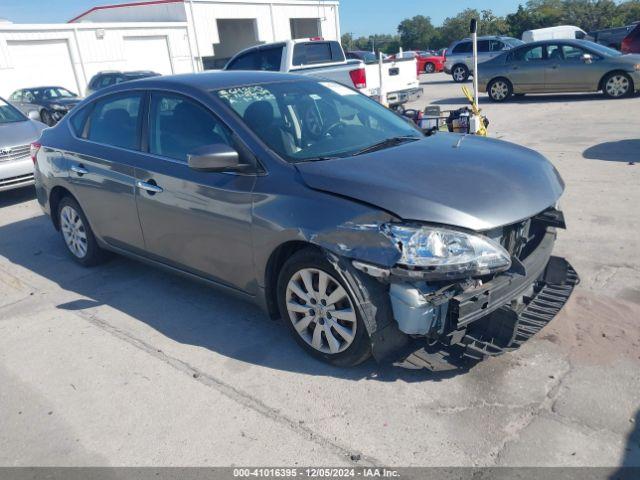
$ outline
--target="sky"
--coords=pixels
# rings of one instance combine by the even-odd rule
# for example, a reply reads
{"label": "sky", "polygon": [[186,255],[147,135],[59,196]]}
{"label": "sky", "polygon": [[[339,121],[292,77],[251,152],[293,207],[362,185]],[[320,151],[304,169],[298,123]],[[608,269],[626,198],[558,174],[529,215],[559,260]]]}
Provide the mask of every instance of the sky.
{"label": "sky", "polygon": [[[438,26],[446,17],[453,16],[466,8],[491,8],[496,15],[503,15],[516,10],[519,3],[525,3],[525,0],[492,0],[491,2],[467,0],[341,0],[340,8],[341,28],[343,33],[350,32],[357,36],[379,33],[395,33],[397,26],[402,19],[420,14],[431,17],[433,23]],[[0,0],[0,18],[5,18],[16,23],[49,23],[64,22],[94,6],[112,3],[125,3],[130,0]]]}

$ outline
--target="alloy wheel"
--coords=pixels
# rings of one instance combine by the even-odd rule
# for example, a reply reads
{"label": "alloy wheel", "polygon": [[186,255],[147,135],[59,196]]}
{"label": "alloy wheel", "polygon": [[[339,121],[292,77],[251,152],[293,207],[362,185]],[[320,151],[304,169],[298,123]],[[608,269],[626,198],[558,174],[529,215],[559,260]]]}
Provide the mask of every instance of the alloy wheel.
{"label": "alloy wheel", "polygon": [[453,72],[453,76],[456,81],[461,82],[465,80],[465,69],[462,67],[456,67]]}
{"label": "alloy wheel", "polygon": [[60,226],[66,245],[74,256],[81,259],[87,255],[88,247],[87,233],[81,217],[75,209],[68,205],[62,208],[60,215]]}
{"label": "alloy wheel", "polygon": [[317,351],[327,354],[335,354],[345,351],[353,342],[356,335],[357,321],[356,312],[347,291],[334,277],[322,270],[314,268],[305,268],[296,272],[290,279],[286,288],[286,306],[290,320],[299,336],[309,345]]}
{"label": "alloy wheel", "polygon": [[433,73],[435,69],[434,65],[431,63],[427,63],[425,66],[425,73]]}
{"label": "alloy wheel", "polygon": [[605,87],[607,94],[612,97],[620,97],[624,96],[628,93],[630,85],[629,80],[627,77],[621,74],[617,74],[610,77],[607,81]]}
{"label": "alloy wheel", "polygon": [[500,81],[493,82],[490,89],[491,98],[498,101],[504,100],[508,96],[509,92],[509,86],[504,81]]}

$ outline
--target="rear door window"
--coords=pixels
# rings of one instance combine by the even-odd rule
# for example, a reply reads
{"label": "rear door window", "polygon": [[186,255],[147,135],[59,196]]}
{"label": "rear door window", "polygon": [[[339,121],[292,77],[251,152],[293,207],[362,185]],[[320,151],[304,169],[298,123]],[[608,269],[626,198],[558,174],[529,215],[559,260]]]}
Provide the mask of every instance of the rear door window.
{"label": "rear door window", "polygon": [[149,137],[149,152],[161,156],[186,162],[188,154],[201,147],[221,143],[232,146],[231,133],[208,109],[196,102],[181,95],[158,93],[153,93],[150,110]]}
{"label": "rear door window", "polygon": [[480,53],[484,53],[489,52],[490,44],[491,43],[487,40],[480,40],[482,41],[478,41],[478,52]]}
{"label": "rear door window", "polygon": [[314,41],[312,42],[297,43],[294,47],[292,65],[297,66],[308,65],[333,62],[344,61],[345,58],[337,42],[330,42]]}
{"label": "rear door window", "polygon": [[513,60],[519,62],[525,62],[538,61],[543,60],[543,48],[542,44],[537,46],[528,48],[523,48],[516,50],[513,54]]}
{"label": "rear door window", "polygon": [[139,149],[139,135],[140,113],[142,94],[135,93],[110,96],[95,102],[91,116],[87,138],[92,141],[118,147],[135,150]]}

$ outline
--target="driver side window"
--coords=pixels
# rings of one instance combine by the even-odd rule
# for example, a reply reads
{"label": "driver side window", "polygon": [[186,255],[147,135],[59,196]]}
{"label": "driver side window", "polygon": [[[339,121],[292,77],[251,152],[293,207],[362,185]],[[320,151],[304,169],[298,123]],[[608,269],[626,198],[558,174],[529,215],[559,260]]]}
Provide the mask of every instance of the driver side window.
{"label": "driver side window", "polygon": [[575,62],[577,61],[581,61],[583,55],[588,52],[580,48],[570,45],[563,45],[562,48],[564,59],[566,61],[571,61]]}
{"label": "driver side window", "polygon": [[180,95],[171,94],[153,93],[151,101],[149,131],[149,152],[158,155],[186,162],[188,154],[201,147],[216,144],[225,144],[233,147],[230,131],[207,109],[195,101]]}

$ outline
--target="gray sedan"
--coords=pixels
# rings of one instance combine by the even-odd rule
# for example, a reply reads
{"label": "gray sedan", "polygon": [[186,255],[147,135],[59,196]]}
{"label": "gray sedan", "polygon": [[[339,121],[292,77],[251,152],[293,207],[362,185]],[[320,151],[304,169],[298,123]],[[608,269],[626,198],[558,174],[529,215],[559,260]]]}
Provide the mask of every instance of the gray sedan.
{"label": "gray sedan", "polygon": [[337,83],[271,72],[236,71],[151,78],[103,89],[79,105],[55,127],[44,131],[36,157],[36,198],[57,228],[72,259],[88,267],[104,259],[106,251],[117,252],[215,286],[262,306],[274,318],[282,318],[298,343],[312,355],[336,365],[355,365],[372,355],[378,359],[397,354],[416,338],[437,358],[480,358],[515,348],[554,317],[568,297],[577,278],[565,259],[551,256],[557,228],[565,228],[562,213],[555,208],[565,186],[555,168],[541,154],[502,141],[440,133],[428,136],[404,119],[362,94]]}
{"label": "gray sedan", "polygon": [[529,93],[590,92],[602,91],[607,98],[620,98],[631,94],[640,89],[640,55],[634,54],[624,55],[613,49],[585,40],[551,40],[546,41],[527,43],[479,66],[479,89],[486,92],[493,101],[500,102],[509,99],[513,94],[518,95]]}
{"label": "gray sedan", "polygon": [[42,131],[47,126],[40,122],[26,116],[13,106],[0,97],[0,192],[34,184],[33,164],[30,154],[30,145],[38,139]]}

